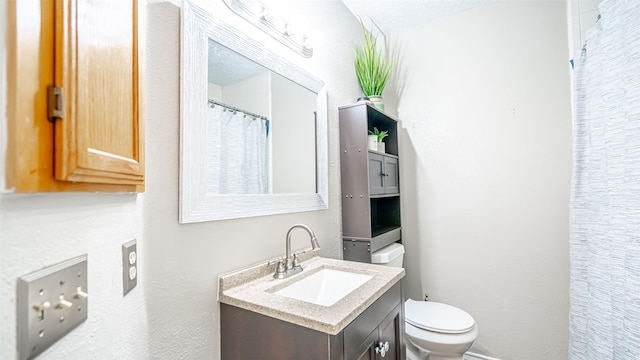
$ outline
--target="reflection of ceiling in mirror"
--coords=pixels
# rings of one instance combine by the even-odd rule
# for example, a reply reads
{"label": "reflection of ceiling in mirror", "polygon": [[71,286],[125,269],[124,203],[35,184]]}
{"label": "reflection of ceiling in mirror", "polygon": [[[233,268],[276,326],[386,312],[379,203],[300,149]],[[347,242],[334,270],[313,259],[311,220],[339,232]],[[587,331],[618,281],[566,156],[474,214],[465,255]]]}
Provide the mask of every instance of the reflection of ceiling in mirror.
{"label": "reflection of ceiling in mirror", "polygon": [[221,86],[235,83],[268,71],[267,69],[243,56],[214,41],[208,40],[208,81]]}

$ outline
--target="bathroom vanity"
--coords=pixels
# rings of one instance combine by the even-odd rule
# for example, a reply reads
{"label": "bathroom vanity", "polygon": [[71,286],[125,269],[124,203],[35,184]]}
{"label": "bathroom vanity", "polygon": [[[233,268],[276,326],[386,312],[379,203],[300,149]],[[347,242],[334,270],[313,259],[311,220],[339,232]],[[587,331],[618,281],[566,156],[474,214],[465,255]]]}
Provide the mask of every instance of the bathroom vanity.
{"label": "bathroom vanity", "polygon": [[[404,314],[401,279],[404,275],[404,269],[318,257],[314,252],[300,264],[305,268],[302,272],[283,280],[273,278],[274,265],[262,264],[219,276],[219,291],[221,335],[221,353],[223,359],[405,359],[404,332]],[[295,293],[296,285],[303,285],[327,270],[335,274],[367,276],[367,280],[327,306],[316,302],[325,300],[300,300],[295,296],[308,296],[311,291],[318,298],[326,298],[324,292],[345,291],[339,287],[348,286],[351,280],[343,282],[332,279]],[[294,290],[293,295],[278,295],[290,289]]]}

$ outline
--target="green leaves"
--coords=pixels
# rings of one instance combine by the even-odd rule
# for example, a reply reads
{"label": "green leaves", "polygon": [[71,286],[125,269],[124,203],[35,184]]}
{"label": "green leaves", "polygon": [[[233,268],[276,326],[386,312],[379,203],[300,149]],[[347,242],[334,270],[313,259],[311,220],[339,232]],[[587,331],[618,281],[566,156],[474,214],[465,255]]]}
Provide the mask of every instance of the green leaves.
{"label": "green leaves", "polygon": [[360,20],[364,36],[364,43],[356,46],[355,72],[360,86],[365,96],[381,96],[389,76],[391,69],[391,62],[386,59],[382,53],[376,47],[377,38],[371,32],[366,29],[362,20]]}
{"label": "green leaves", "polygon": [[378,142],[382,142],[383,139],[388,136],[388,131],[380,131],[376,128],[375,126],[373,131],[370,130],[368,131],[369,135],[373,135],[377,136],[377,140]]}

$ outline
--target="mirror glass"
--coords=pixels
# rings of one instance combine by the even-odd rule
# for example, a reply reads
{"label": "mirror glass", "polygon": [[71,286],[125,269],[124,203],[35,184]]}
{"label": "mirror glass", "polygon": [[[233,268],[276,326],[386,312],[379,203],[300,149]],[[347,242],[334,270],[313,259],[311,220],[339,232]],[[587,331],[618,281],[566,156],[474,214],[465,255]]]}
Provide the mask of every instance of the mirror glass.
{"label": "mirror glass", "polygon": [[323,82],[287,59],[271,51],[241,31],[213,16],[189,1],[184,1],[182,9],[181,27],[180,152],[179,223],[188,223],[327,209],[328,205],[328,171],[326,90]]}
{"label": "mirror glass", "polygon": [[208,43],[207,142],[207,191],[213,194],[266,194],[289,193],[316,193],[315,138],[315,118],[317,94],[209,38]]}

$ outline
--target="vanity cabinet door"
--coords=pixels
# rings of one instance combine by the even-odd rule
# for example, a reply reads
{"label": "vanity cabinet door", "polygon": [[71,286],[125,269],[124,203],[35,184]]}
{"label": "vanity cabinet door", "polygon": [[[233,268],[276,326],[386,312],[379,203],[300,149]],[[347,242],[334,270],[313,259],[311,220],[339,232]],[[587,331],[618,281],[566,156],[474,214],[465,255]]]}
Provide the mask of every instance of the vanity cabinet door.
{"label": "vanity cabinet door", "polygon": [[[344,360],[376,359],[385,360],[389,359],[398,360],[403,360],[403,347],[404,321],[402,307],[401,285],[398,283],[384,294],[349,325],[344,329]],[[380,342],[389,344],[383,358],[381,351],[376,352],[376,347]]]}
{"label": "vanity cabinet door", "polygon": [[363,360],[404,360],[401,346],[402,342],[400,338],[403,334],[401,326],[401,305],[398,305],[371,333],[357,348],[353,355],[346,357],[346,359]]}
{"label": "vanity cabinet door", "polygon": [[[402,326],[400,313],[402,308],[399,304],[380,324],[378,328],[377,338],[374,345],[374,352],[376,356],[376,359],[393,360],[403,360],[400,337],[402,333]],[[381,353],[375,353],[375,348],[379,343],[388,344],[388,350],[385,351],[385,356],[383,357]]]}
{"label": "vanity cabinet door", "polygon": [[354,360],[372,360],[376,359],[376,356],[373,345],[378,335],[376,330],[370,334],[370,335],[359,347],[359,351],[356,352],[353,357]]}

